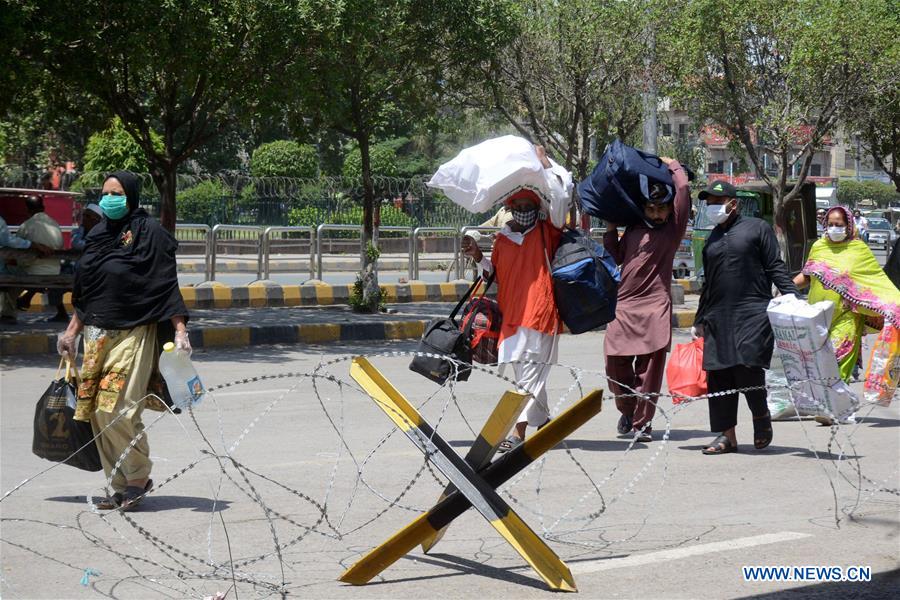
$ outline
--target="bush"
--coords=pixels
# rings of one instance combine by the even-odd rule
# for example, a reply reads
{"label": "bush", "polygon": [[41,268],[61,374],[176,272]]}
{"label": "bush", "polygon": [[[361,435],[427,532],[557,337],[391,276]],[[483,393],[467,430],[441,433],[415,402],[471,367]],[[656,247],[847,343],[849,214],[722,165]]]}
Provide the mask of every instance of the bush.
{"label": "bush", "polygon": [[[117,170],[127,170],[138,173],[144,173],[149,171],[149,165],[144,151],[125,129],[121,121],[117,117],[106,130],[92,134],[88,140],[84,157],[84,171],[107,172]],[[162,138],[153,132],[151,136],[155,148],[160,152],[164,151]]]}
{"label": "bush", "polygon": [[314,178],[318,176],[319,169],[317,152],[313,146],[301,144],[288,140],[280,140],[264,144],[255,149],[252,155],[250,163],[250,169],[252,177],[275,177]]}
{"label": "bush", "polygon": [[874,201],[877,206],[887,206],[891,201],[896,202],[900,202],[900,193],[898,193],[893,185],[873,180],[862,181],[846,180],[840,180],[838,184],[837,195],[837,199],[840,204],[855,206],[862,200],[866,199]]}
{"label": "bush", "polygon": [[[370,149],[370,159],[372,175],[378,177],[396,177],[399,173],[396,152],[390,144],[371,144]],[[362,175],[361,154],[358,147],[354,147],[345,157],[342,171],[345,178],[360,179]]]}
{"label": "bush", "polygon": [[[288,219],[290,224],[296,226],[310,226],[315,227],[322,223],[360,225],[363,220],[363,207],[355,206],[328,214],[324,209],[314,206],[308,206],[296,207],[290,210]],[[412,217],[396,207],[389,205],[381,205],[381,226],[397,226],[414,227],[418,224]],[[383,237],[393,235],[393,232],[382,232]]]}
{"label": "bush", "polygon": [[230,190],[221,182],[217,180],[203,181],[188,189],[177,193],[176,197],[177,215],[181,222],[214,224],[225,220],[227,203],[230,196]]}

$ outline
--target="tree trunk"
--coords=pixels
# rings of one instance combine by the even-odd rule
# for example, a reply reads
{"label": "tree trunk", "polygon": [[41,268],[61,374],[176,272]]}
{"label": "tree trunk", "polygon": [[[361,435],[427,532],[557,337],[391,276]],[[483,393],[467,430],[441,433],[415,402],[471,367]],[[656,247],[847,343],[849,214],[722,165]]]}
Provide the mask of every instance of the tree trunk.
{"label": "tree trunk", "polygon": [[169,163],[157,165],[152,166],[152,177],[155,184],[160,195],[160,221],[164,228],[174,233],[176,225],[176,166]]}
{"label": "tree trunk", "polygon": [[370,245],[377,250],[377,241],[375,237],[375,230],[376,212],[374,188],[372,179],[370,157],[370,140],[366,133],[357,138],[360,150],[363,191],[363,229],[361,239],[361,261],[362,269],[360,275],[362,282],[363,302],[373,310],[377,310],[380,289],[378,284],[377,265],[377,253],[369,253]]}

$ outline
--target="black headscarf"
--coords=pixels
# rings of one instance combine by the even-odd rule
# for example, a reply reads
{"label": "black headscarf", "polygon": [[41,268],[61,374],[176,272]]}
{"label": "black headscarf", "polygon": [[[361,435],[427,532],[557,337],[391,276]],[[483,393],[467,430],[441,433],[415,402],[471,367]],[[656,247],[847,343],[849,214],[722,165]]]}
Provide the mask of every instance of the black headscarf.
{"label": "black headscarf", "polygon": [[107,178],[116,178],[121,184],[126,194],[129,212],[124,218],[113,220],[106,217],[90,231],[85,240],[85,250],[77,265],[72,300],[73,305],[84,324],[109,329],[130,329],[137,326],[163,322],[181,314],[187,318],[188,313],[179,289],[175,256],[178,245],[174,237],[143,209],[139,208],[140,183],[135,175],[127,171],[117,171]]}
{"label": "black headscarf", "polygon": [[130,171],[120,170],[112,173],[105,178],[104,183],[113,177],[118,180],[125,192],[129,211],[129,213],[137,210],[139,206],[141,185],[140,181],[136,175]]}

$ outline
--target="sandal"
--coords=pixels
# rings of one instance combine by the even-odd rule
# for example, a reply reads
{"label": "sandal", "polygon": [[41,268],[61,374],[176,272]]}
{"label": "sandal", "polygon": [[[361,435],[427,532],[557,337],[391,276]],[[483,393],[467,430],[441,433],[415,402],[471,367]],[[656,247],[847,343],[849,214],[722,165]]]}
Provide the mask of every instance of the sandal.
{"label": "sandal", "polygon": [[137,508],[147,493],[152,489],[153,485],[152,479],[149,479],[144,487],[130,486],[126,487],[120,507],[123,512],[132,511]]}
{"label": "sandal", "polygon": [[111,496],[104,499],[96,503],[95,506],[100,510],[113,510],[118,508],[121,506],[123,499],[123,493],[117,492]]}
{"label": "sandal", "polygon": [[754,447],[757,449],[763,449],[770,445],[773,438],[773,431],[771,417],[771,415],[767,415],[759,417],[754,417],[753,421],[754,431]]}
{"label": "sandal", "polygon": [[511,435],[504,440],[498,445],[497,453],[501,454],[506,453],[511,451],[523,443],[523,439],[520,438],[514,435]]}
{"label": "sandal", "polygon": [[619,418],[617,426],[617,430],[618,434],[622,436],[627,435],[631,432],[632,428],[632,421],[631,417],[623,414]]}
{"label": "sandal", "polygon": [[652,434],[652,427],[648,426],[642,430],[636,429],[632,431],[635,441],[642,443],[649,443],[653,441]]}
{"label": "sandal", "polygon": [[703,455],[715,455],[738,452],[738,448],[737,445],[733,444],[727,436],[721,435],[711,441],[713,442],[702,450]]}

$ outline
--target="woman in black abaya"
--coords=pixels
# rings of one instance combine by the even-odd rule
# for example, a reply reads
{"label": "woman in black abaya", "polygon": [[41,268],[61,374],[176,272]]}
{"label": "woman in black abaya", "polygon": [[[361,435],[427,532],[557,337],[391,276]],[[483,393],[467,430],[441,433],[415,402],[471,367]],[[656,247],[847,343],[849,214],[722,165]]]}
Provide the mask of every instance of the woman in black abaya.
{"label": "woman in black abaya", "polygon": [[91,422],[104,470],[115,493],[97,506],[103,509],[133,510],[152,487],[149,446],[141,417],[144,408],[166,409],[153,395],[166,397],[158,372],[160,341],[174,340],[177,349],[190,354],[191,348],[186,328],[188,314],[178,286],[175,252],[178,246],[175,238],[144,210],[139,207],[140,181],[129,171],[116,171],[104,181],[100,203],[105,218],[86,236],[84,253],[76,268],[72,299],[75,312],[66,331],[59,336],[58,351],[71,359],[76,355],[76,338],[84,330],[84,354],[81,383],[78,388],[75,419]]}

